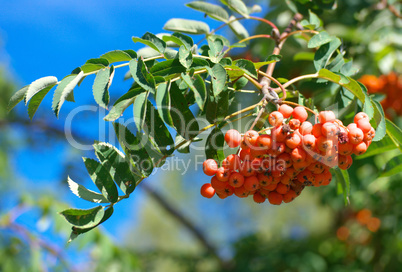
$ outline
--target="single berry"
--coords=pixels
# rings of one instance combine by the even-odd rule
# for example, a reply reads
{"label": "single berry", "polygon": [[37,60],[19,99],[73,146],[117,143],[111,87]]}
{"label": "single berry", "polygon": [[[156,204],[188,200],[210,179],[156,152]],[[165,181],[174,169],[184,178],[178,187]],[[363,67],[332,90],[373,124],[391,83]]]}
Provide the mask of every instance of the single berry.
{"label": "single berry", "polygon": [[282,124],[284,118],[282,114],[278,111],[273,111],[275,112],[270,113],[268,119],[269,123],[273,126],[278,126]]}
{"label": "single berry", "polygon": [[229,147],[232,148],[238,147],[240,145],[241,139],[242,138],[240,134],[237,130],[233,129],[231,129],[227,131],[224,138]]}
{"label": "single berry", "polygon": [[366,119],[369,120],[369,118],[367,114],[363,112],[360,112],[356,114],[354,118],[354,123],[356,123],[360,120],[362,119]]}
{"label": "single berry", "polygon": [[313,126],[310,122],[306,121],[304,122],[303,122],[299,128],[299,130],[301,134],[302,135],[306,135],[311,133],[313,128]]}
{"label": "single berry", "polygon": [[250,130],[245,133],[244,138],[245,144],[250,147],[255,145],[257,140],[259,136],[258,132],[257,132],[253,130]]}
{"label": "single berry", "polygon": [[244,176],[239,173],[235,172],[234,172],[230,175],[229,179],[229,183],[232,187],[237,188],[242,186],[244,182]]}
{"label": "single berry", "polygon": [[280,194],[274,191],[273,191],[268,194],[268,200],[271,204],[275,205],[279,205],[281,204],[283,200],[283,196]]}
{"label": "single berry", "polygon": [[259,181],[257,177],[255,176],[252,176],[245,178],[244,183],[243,185],[246,190],[250,191],[254,191],[258,189],[259,189]]}
{"label": "single berry", "polygon": [[333,111],[321,111],[319,114],[318,118],[320,123],[333,122],[335,121],[336,117]]}
{"label": "single berry", "polygon": [[260,192],[255,192],[253,196],[253,198],[254,202],[258,203],[262,203],[265,202],[266,198],[259,193]]}
{"label": "single berry", "polygon": [[305,108],[301,106],[296,106],[298,107],[295,107],[292,114],[293,118],[300,120],[300,122],[303,122],[307,120],[308,116],[308,114]]}
{"label": "single berry", "polygon": [[299,128],[301,124],[300,120],[296,119],[291,119],[289,122],[289,127],[293,130],[297,130]]}
{"label": "single berry", "polygon": [[212,176],[215,175],[218,170],[218,166],[216,161],[212,159],[207,159],[207,160],[203,162],[203,169],[204,173],[208,176]]}
{"label": "single berry", "polygon": [[290,106],[286,104],[282,104],[279,108],[279,112],[282,113],[282,114],[284,118],[288,118],[292,115],[293,111],[293,108]]}
{"label": "single berry", "polygon": [[202,185],[200,192],[202,196],[207,198],[211,198],[213,197],[215,193],[215,189],[212,187],[210,183],[205,183],[207,184]]}

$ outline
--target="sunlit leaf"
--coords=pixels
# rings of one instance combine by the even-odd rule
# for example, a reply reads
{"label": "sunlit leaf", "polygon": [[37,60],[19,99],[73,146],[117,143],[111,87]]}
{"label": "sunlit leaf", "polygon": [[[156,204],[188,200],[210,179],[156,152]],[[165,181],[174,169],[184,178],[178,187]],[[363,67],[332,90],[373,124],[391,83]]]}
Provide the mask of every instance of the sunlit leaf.
{"label": "sunlit leaf", "polygon": [[381,105],[378,101],[374,100],[372,100],[372,104],[374,109],[374,118],[373,118],[376,123],[377,127],[376,126],[375,136],[372,141],[374,142],[379,141],[383,139],[387,132],[387,129],[385,115]]}
{"label": "sunlit leaf", "polygon": [[388,119],[386,119],[386,130],[387,134],[393,141],[398,148],[402,151],[402,130],[392,122]]}
{"label": "sunlit leaf", "polygon": [[240,22],[236,20],[236,17],[232,16],[229,19],[229,26],[238,39],[242,40],[250,36],[247,30]]}
{"label": "sunlit leaf", "polygon": [[140,38],[136,37],[132,37],[133,42],[138,42],[142,43],[163,54],[164,53],[166,48],[166,44],[163,40],[159,38],[155,35],[149,32],[147,32]]}
{"label": "sunlit leaf", "polygon": [[158,87],[156,93],[155,100],[157,108],[158,111],[160,116],[164,122],[173,127],[173,123],[171,115],[171,110],[170,87],[170,82],[168,83],[161,83]]}
{"label": "sunlit leaf", "polygon": [[24,99],[28,90],[29,86],[29,85],[22,88],[13,94],[13,95],[10,100],[8,104],[7,110],[10,111],[20,102]]}
{"label": "sunlit leaf", "polygon": [[163,40],[166,42],[170,41],[176,43],[179,47],[183,45],[186,49],[191,50],[194,44],[192,38],[179,32],[176,32],[169,36],[167,35],[163,36]]}
{"label": "sunlit leaf", "polygon": [[164,26],[163,29],[175,32],[180,32],[197,35],[198,34],[207,34],[211,31],[209,27],[206,23],[199,21],[184,19],[172,18],[174,19],[170,19]]}
{"label": "sunlit leaf", "polygon": [[399,156],[394,157],[387,162],[384,166],[380,174],[380,177],[386,177],[397,174],[402,172],[402,155],[397,155]]}
{"label": "sunlit leaf", "polygon": [[323,31],[313,36],[309,41],[307,47],[310,48],[320,47],[321,46],[332,41],[334,39],[325,31]]}
{"label": "sunlit leaf", "polygon": [[220,6],[205,2],[201,1],[194,1],[187,4],[185,5],[191,8],[202,12],[206,14],[212,18],[219,21],[226,22],[228,21],[229,17],[229,16],[226,10],[221,7]]}
{"label": "sunlit leaf", "polygon": [[131,50],[115,50],[106,53],[99,57],[105,59],[110,63],[128,61],[129,61],[138,57],[135,51]]}
{"label": "sunlit leaf", "polygon": [[97,104],[106,109],[109,102],[109,88],[112,82],[114,74],[114,68],[112,65],[109,69],[109,67],[99,70],[96,75],[93,86],[93,93],[95,100]]}
{"label": "sunlit leaf", "polygon": [[83,73],[88,73],[96,71],[104,68],[110,65],[107,59],[99,58],[96,59],[92,59],[88,60],[85,64],[81,66],[81,71],[82,69]]}
{"label": "sunlit leaf", "polygon": [[36,80],[29,85],[25,97],[25,104],[27,104],[32,97],[39,92],[44,89],[48,88],[50,86],[54,87],[53,86],[58,83],[58,81],[56,77],[52,76],[46,76],[48,77],[43,77],[39,79]]}
{"label": "sunlit leaf", "polygon": [[194,94],[195,100],[200,109],[203,110],[207,97],[206,87],[204,81],[200,75],[194,75],[194,79],[192,79],[189,75],[185,74],[180,75],[182,78],[190,89],[191,89]]}
{"label": "sunlit leaf", "polygon": [[247,18],[249,18],[249,15],[247,7],[241,0],[221,0],[222,3],[226,5],[232,10]]}
{"label": "sunlit leaf", "polygon": [[155,88],[155,81],[152,75],[151,74],[147,74],[145,70],[145,65],[142,59],[132,59],[129,64],[130,72],[132,76],[136,83],[146,90],[152,92],[154,92]]}
{"label": "sunlit leaf", "polygon": [[190,68],[191,65],[193,60],[192,53],[183,45],[181,45],[179,51],[179,60],[182,65],[186,68]]}
{"label": "sunlit leaf", "polygon": [[316,70],[318,71],[321,69],[325,68],[329,61],[332,55],[339,46],[341,45],[341,41],[337,38],[332,37],[332,41],[331,41],[325,44],[324,44],[316,51],[314,59],[314,65]]}
{"label": "sunlit leaf", "polygon": [[79,184],[75,182],[68,177],[67,180],[69,187],[73,194],[74,194],[80,198],[95,203],[109,203],[109,202],[103,195],[90,190]]}
{"label": "sunlit leaf", "polygon": [[99,206],[94,208],[86,210],[80,209],[69,209],[65,210],[60,213],[70,224],[76,227],[85,228],[90,228],[95,226],[100,223],[104,215],[104,210],[103,206]]}
{"label": "sunlit leaf", "polygon": [[134,98],[133,107],[133,117],[138,131],[142,130],[144,125],[147,108],[148,102],[147,104],[148,96],[148,92],[144,93],[141,93]]}

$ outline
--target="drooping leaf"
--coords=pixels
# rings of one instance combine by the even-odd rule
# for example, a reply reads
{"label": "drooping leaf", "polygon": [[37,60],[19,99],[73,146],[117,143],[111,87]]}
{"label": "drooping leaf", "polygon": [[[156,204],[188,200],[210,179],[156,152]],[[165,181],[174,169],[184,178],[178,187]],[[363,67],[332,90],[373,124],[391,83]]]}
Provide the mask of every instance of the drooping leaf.
{"label": "drooping leaf", "polygon": [[143,60],[141,59],[135,60],[137,59],[132,59],[129,64],[130,72],[133,78],[137,84],[138,84],[144,89],[153,93],[154,93],[155,89],[155,81],[152,75],[151,74],[147,74],[145,70],[146,69]]}
{"label": "drooping leaf", "polygon": [[348,205],[350,202],[349,198],[350,194],[350,179],[347,170],[343,170],[337,167],[336,168],[332,168],[331,171],[336,179],[340,187],[342,195],[343,193],[345,205]]}
{"label": "drooping leaf", "polygon": [[74,194],[80,198],[95,203],[109,203],[109,201],[101,194],[100,194],[88,189],[81,185],[75,182],[68,177],[67,180],[69,187],[73,194]]}
{"label": "drooping leaf", "polygon": [[82,72],[84,73],[88,73],[96,71],[104,68],[110,65],[107,59],[99,58],[96,59],[92,59],[88,60],[85,64],[80,67]]}
{"label": "drooping leaf", "polygon": [[184,19],[172,18],[174,19],[171,19],[164,25],[163,29],[175,32],[179,32],[191,34],[195,35],[202,34],[207,34],[211,31],[210,30],[209,26],[205,23],[200,21]]}
{"label": "drooping leaf", "polygon": [[92,159],[87,158],[83,158],[86,168],[92,180],[103,195],[112,203],[117,202],[118,198],[118,193],[117,188],[114,182],[107,169],[103,165],[96,161]]}
{"label": "drooping leaf", "polygon": [[218,163],[222,161],[225,158],[223,150],[224,142],[224,136],[221,130],[217,127],[215,127],[211,132],[208,137],[206,141],[205,150],[206,158],[209,159],[213,159],[217,161]]}
{"label": "drooping leaf", "polygon": [[188,107],[187,102],[181,91],[176,84],[172,84],[170,91],[170,96],[172,108],[171,114],[174,125],[178,133],[186,139],[188,140],[198,135],[199,129],[198,123],[194,116]]}
{"label": "drooping leaf", "polygon": [[114,180],[126,196],[134,190],[136,183],[140,178],[139,176],[133,175],[128,164],[124,155],[115,147],[109,144],[105,143],[95,143],[94,147],[97,157],[105,168],[107,169]]}
{"label": "drooping leaf", "polygon": [[246,18],[249,18],[249,15],[247,7],[241,0],[221,0],[222,3],[226,5],[232,10],[238,13]]}
{"label": "drooping leaf", "polygon": [[109,69],[109,67],[99,70],[96,75],[93,86],[93,93],[95,100],[96,101],[98,105],[106,109],[109,102],[109,88],[113,79],[114,73],[114,68],[112,65]]}
{"label": "drooping leaf", "polygon": [[234,60],[234,65],[238,67],[242,70],[247,74],[257,79],[258,77],[258,75],[256,71],[256,66],[255,68],[254,63],[249,60],[244,59],[240,59],[235,61]]}
{"label": "drooping leaf", "polygon": [[23,100],[26,95],[27,91],[28,91],[29,85],[22,88],[13,94],[13,95],[10,99],[9,103],[8,104],[7,110],[10,111],[20,102]]}
{"label": "drooping leaf", "polygon": [[179,32],[176,32],[169,36],[163,36],[163,40],[166,42],[170,41],[176,43],[180,48],[180,46],[184,46],[186,49],[191,50],[193,46],[193,39],[190,37]]}
{"label": "drooping leaf", "polygon": [[182,73],[181,77],[194,94],[195,100],[197,104],[202,111],[204,110],[204,106],[207,98],[206,86],[204,81],[200,75],[194,75],[194,79],[192,79],[189,75]]}
{"label": "drooping leaf", "polygon": [[242,40],[250,36],[246,28],[238,21],[237,21],[236,17],[232,16],[229,19],[229,26],[238,39]]}
{"label": "drooping leaf", "polygon": [[397,174],[402,172],[402,155],[398,155],[389,160],[384,166],[381,172],[380,177],[386,177]]}
{"label": "drooping leaf", "polygon": [[322,45],[315,53],[314,62],[315,69],[318,71],[321,69],[325,68],[329,61],[332,55],[335,51],[341,44],[341,41],[337,38],[333,37],[331,41]]}
{"label": "drooping leaf", "polygon": [[105,121],[114,121],[120,117],[129,105],[133,104],[133,103],[136,96],[143,92],[145,92],[145,90],[140,87],[136,87],[131,89],[125,94],[118,99],[114,104],[112,108],[109,112],[104,118]]}
{"label": "drooping leaf", "polygon": [[30,100],[28,106],[28,114],[31,120],[36,112],[40,104],[46,95],[56,84],[51,84],[53,85],[49,85],[45,88],[36,93],[35,94]]}
{"label": "drooping leaf", "polygon": [[146,93],[141,93],[134,98],[133,107],[133,117],[138,131],[142,130],[144,125],[147,108],[148,102],[147,104],[148,98],[148,92],[144,92]]}
{"label": "drooping leaf", "polygon": [[131,50],[115,50],[106,53],[100,56],[100,58],[106,59],[110,64],[113,63],[117,62],[130,61],[133,59],[137,58],[137,55],[135,51]]}
{"label": "drooping leaf", "polygon": [[215,64],[212,68],[208,68],[207,70],[211,77],[212,86],[213,90],[213,96],[217,96],[221,93],[224,88],[225,87],[227,74],[225,69],[223,66],[219,64]]}
{"label": "drooping leaf", "polygon": [[67,222],[76,227],[83,228],[90,228],[95,226],[100,223],[104,215],[104,210],[103,206],[97,206],[97,207],[90,209],[85,210],[81,209],[69,209],[65,210],[60,213],[67,221]]}
{"label": "drooping leaf", "polygon": [[26,106],[27,104],[33,96],[42,90],[48,88],[49,86],[53,86],[52,87],[57,84],[58,81],[56,77],[52,76],[48,76],[36,80],[29,85],[25,97],[25,102]]}
{"label": "drooping leaf", "polygon": [[73,91],[76,86],[84,76],[84,72],[82,71],[78,73],[80,74],[75,75],[71,75],[64,78],[60,83],[58,87],[57,87],[53,96],[52,108],[56,116],[57,118],[58,116],[61,108],[64,103],[67,99],[67,98]]}
{"label": "drooping leaf", "polygon": [[192,53],[191,54],[190,50],[186,49],[186,47],[182,45],[179,50],[179,60],[182,65],[186,68],[190,68],[191,65],[193,60]]}
{"label": "drooping leaf", "polygon": [[169,125],[173,127],[173,123],[171,115],[171,110],[170,87],[171,83],[170,82],[168,83],[161,83],[158,87],[156,93],[155,100],[157,108],[157,109],[162,120]]}
{"label": "drooping leaf", "polygon": [[377,126],[375,133],[375,137],[371,140],[374,142],[379,141],[383,139],[387,132],[387,129],[385,115],[383,109],[381,105],[378,101],[374,100],[372,100],[372,104],[374,109],[374,118],[373,118]]}
{"label": "drooping leaf", "polygon": [[333,39],[326,31],[322,31],[312,37],[309,41],[307,47],[310,48],[314,48],[319,47],[323,45],[332,41]]}
{"label": "drooping leaf", "polygon": [[201,1],[195,1],[188,3],[185,5],[191,8],[202,12],[206,14],[212,18],[213,19],[224,22],[228,22],[229,16],[226,10],[221,7],[220,6],[205,2]]}
{"label": "drooping leaf", "polygon": [[392,122],[388,119],[386,119],[386,130],[387,134],[393,141],[398,148],[402,151],[402,130]]}
{"label": "drooping leaf", "polygon": [[148,46],[162,54],[164,53],[166,48],[166,44],[163,40],[159,38],[155,35],[151,33],[147,32],[140,38],[136,37],[132,37],[133,42],[139,42],[144,44]]}

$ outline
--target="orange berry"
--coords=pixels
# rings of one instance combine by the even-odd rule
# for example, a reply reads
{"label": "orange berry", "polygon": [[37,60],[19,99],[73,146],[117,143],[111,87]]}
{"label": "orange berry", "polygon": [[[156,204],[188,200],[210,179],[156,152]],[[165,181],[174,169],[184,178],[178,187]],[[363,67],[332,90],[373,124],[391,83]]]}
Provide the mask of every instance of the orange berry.
{"label": "orange berry", "polygon": [[354,129],[349,129],[348,138],[349,136],[349,142],[353,144],[354,145],[361,143],[363,141],[364,135],[361,129],[359,128],[352,128]]}
{"label": "orange berry", "polygon": [[296,119],[291,119],[289,122],[289,127],[293,130],[297,130],[299,128],[301,124],[300,120]]}
{"label": "orange berry", "polygon": [[208,176],[212,176],[215,175],[218,169],[218,165],[216,161],[212,159],[207,159],[207,160],[203,162],[203,169],[204,173]]}
{"label": "orange berry", "polygon": [[210,183],[213,188],[217,191],[224,190],[226,186],[226,183],[221,181],[215,176],[214,175],[211,179],[211,183]]}
{"label": "orange berry", "polygon": [[286,104],[282,104],[279,108],[280,109],[278,109],[281,114],[282,112],[282,114],[284,118],[288,118],[292,115],[293,111],[293,108],[290,106]]}
{"label": "orange berry", "polygon": [[299,162],[304,160],[306,156],[306,152],[301,148],[300,147],[296,147],[295,150],[294,148],[291,154],[291,158],[293,161],[294,162]]}
{"label": "orange berry", "polygon": [[339,154],[344,155],[351,155],[353,152],[353,144],[352,144],[348,142],[341,144],[338,145],[338,150]]}
{"label": "orange berry", "polygon": [[259,181],[257,177],[255,176],[246,177],[243,185],[246,190],[250,191],[254,191],[258,189],[259,189]]}
{"label": "orange berry", "polygon": [[308,134],[303,136],[303,147],[306,149],[313,150],[315,147],[316,143],[316,139],[314,135]]}
{"label": "orange berry", "polygon": [[301,142],[301,138],[297,133],[293,133],[291,134],[290,134],[286,137],[285,142],[286,146],[287,146],[292,149],[296,148]]}
{"label": "orange berry", "polygon": [[318,119],[320,123],[332,122],[335,121],[336,118],[334,112],[332,111],[321,111],[319,114]]}
{"label": "orange berry", "polygon": [[285,170],[290,167],[292,166],[293,162],[291,158],[291,155],[287,153],[281,153],[276,159],[277,164],[283,165],[283,167]]}
{"label": "orange berry", "polygon": [[294,190],[290,189],[289,188],[288,192],[283,195],[283,201],[284,203],[288,203],[294,200],[297,196],[296,192]]}
{"label": "orange berry", "polygon": [[266,150],[264,148],[256,146],[252,146],[251,148],[250,146],[250,152],[251,158],[260,158],[264,157],[265,153],[266,155]]}
{"label": "orange berry", "polygon": [[364,136],[363,140],[366,141],[371,141],[375,136],[375,129],[371,127],[370,131],[364,134]]}
{"label": "orange berry", "polygon": [[355,123],[351,123],[347,126],[347,130],[349,131],[353,129],[357,128],[357,125]]}
{"label": "orange berry", "polygon": [[323,177],[323,181],[322,181],[321,185],[325,186],[329,185],[332,180],[332,175],[328,169],[325,169],[323,173],[322,172]]}
{"label": "orange berry", "polygon": [[277,183],[273,183],[262,187],[264,189],[268,191],[274,191],[276,189],[277,185]]}
{"label": "orange berry", "polygon": [[235,172],[233,172],[230,176],[228,181],[231,186],[235,188],[241,187],[244,183],[244,176],[239,173]]}
{"label": "orange berry", "polygon": [[211,198],[213,197],[215,193],[215,189],[212,187],[210,183],[205,183],[207,184],[202,185],[200,192],[202,196],[207,198]]}
{"label": "orange berry", "polygon": [[269,114],[268,120],[270,124],[270,125],[274,126],[278,126],[282,124],[284,118],[282,114],[278,111],[274,111]]}
{"label": "orange berry", "polygon": [[363,134],[365,134],[369,132],[370,132],[370,131],[372,127],[369,121],[367,121],[369,120],[364,118],[359,120],[358,120],[356,124],[358,128],[360,128],[362,130]]}
{"label": "orange berry", "polygon": [[310,171],[306,169],[301,172],[301,173],[297,175],[297,180],[303,184],[308,186],[313,184],[314,182],[315,177],[313,173]]}
{"label": "orange berry", "polygon": [[296,172],[300,172],[304,170],[310,165],[308,161],[303,160],[302,161],[296,162],[293,163],[293,168],[294,168]]}
{"label": "orange berry", "polygon": [[289,191],[290,187],[289,185],[286,185],[282,183],[278,183],[277,185],[276,192],[277,192],[283,195],[287,193]]}
{"label": "orange berry", "polygon": [[244,198],[248,196],[249,195],[249,191],[248,191],[242,186],[240,187],[234,188],[234,193],[237,197],[242,198]]}
{"label": "orange berry", "polygon": [[301,106],[298,106],[293,109],[292,117],[297,119],[301,121],[299,122],[303,122],[307,120],[308,114],[305,108]]}
{"label": "orange berry", "polygon": [[244,140],[247,146],[253,146],[255,145],[257,140],[259,136],[258,132],[257,132],[253,130],[250,130],[246,132],[244,136]]}
{"label": "orange berry", "polygon": [[350,155],[346,156],[342,155],[339,155],[338,161],[338,165],[340,169],[347,170],[352,165],[353,161],[352,157]]}
{"label": "orange berry", "polygon": [[273,183],[273,179],[272,175],[268,174],[270,175],[266,174],[270,172],[265,172],[267,173],[262,174],[264,173],[258,174],[258,176],[257,176],[260,186],[263,187],[269,185]]}
{"label": "orange berry", "polygon": [[216,175],[217,179],[223,182],[224,182],[228,181],[230,176],[231,172],[230,170],[223,167],[219,167],[216,173]]}
{"label": "orange berry", "polygon": [[321,136],[317,138],[316,145],[319,150],[324,152],[328,150],[332,149],[333,145],[333,143],[332,139],[324,137],[325,136]]}
{"label": "orange berry", "polygon": [[266,134],[261,134],[263,135],[259,135],[259,137],[257,139],[256,144],[257,146],[263,148],[261,149],[267,150],[271,148],[272,146],[272,141],[271,136]]}
{"label": "orange berry", "polygon": [[284,152],[285,151],[285,147],[286,147],[284,143],[282,142],[274,142],[272,146],[272,148],[270,154],[271,154],[276,157],[277,156]]}
{"label": "orange berry", "polygon": [[350,234],[350,233],[349,229],[345,226],[340,226],[342,227],[339,227],[336,233],[338,239],[342,241],[346,241],[348,238]]}
{"label": "orange berry", "polygon": [[271,204],[275,205],[279,205],[281,204],[283,200],[283,196],[280,194],[274,191],[271,191],[268,195],[268,200]]}
{"label": "orange berry", "polygon": [[360,155],[364,154],[367,150],[367,148],[368,148],[366,143],[364,142],[362,142],[356,145],[354,145],[353,149],[353,153],[356,155]]}
{"label": "orange berry", "polygon": [[363,225],[366,225],[369,221],[372,216],[372,212],[368,209],[362,209],[357,213],[356,218],[359,223]]}
{"label": "orange berry", "polygon": [[332,137],[338,134],[339,130],[338,125],[337,127],[334,123],[328,122],[327,122],[323,124],[321,130],[322,135],[326,137]]}
{"label": "orange berry", "polygon": [[381,220],[379,218],[373,217],[371,218],[370,218],[367,224],[367,227],[371,232],[375,232],[379,230],[377,229],[379,229],[381,224]]}
{"label": "orange berry", "polygon": [[253,159],[252,158],[250,153],[250,149],[248,148],[246,149],[241,149],[239,156],[242,161],[249,160]]}
{"label": "orange berry", "polygon": [[369,120],[369,118],[367,114],[363,112],[360,112],[356,114],[354,118],[354,123],[356,123],[360,120],[362,119],[366,119]]}
{"label": "orange berry", "polygon": [[314,125],[312,130],[312,134],[317,138],[321,136],[322,134],[321,130],[322,128],[322,124],[320,123],[318,123]]}
{"label": "orange berry", "polygon": [[255,174],[255,172],[253,168],[252,163],[251,161],[247,160],[242,162],[240,167],[239,172],[241,174],[245,177],[251,176]]}
{"label": "orange berry", "polygon": [[265,202],[266,198],[265,197],[261,195],[261,193],[257,191],[257,193],[256,191],[253,195],[253,198],[254,202],[258,203],[262,203]]}
{"label": "orange berry", "polygon": [[310,122],[306,121],[302,123],[299,128],[299,133],[300,131],[301,135],[306,135],[311,133],[312,132],[313,126]]}
{"label": "orange berry", "polygon": [[225,165],[222,165],[226,168],[232,170],[238,170],[240,168],[241,162],[240,157],[238,155],[234,154],[229,154],[231,155],[227,156]]}
{"label": "orange berry", "polygon": [[287,133],[283,128],[283,126],[276,126],[278,127],[274,127],[271,131],[271,137],[273,142],[284,142],[286,138],[287,134]]}
{"label": "orange berry", "polygon": [[242,138],[240,134],[237,130],[233,129],[231,129],[227,131],[224,138],[229,147],[234,148],[239,146]]}

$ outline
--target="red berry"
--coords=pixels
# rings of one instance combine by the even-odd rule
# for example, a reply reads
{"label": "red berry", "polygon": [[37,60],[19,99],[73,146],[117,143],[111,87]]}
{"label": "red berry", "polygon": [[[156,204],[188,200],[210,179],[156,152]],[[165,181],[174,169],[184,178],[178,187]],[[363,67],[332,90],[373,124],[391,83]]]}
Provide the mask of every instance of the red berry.
{"label": "red berry", "polygon": [[244,136],[244,141],[248,147],[254,146],[255,145],[257,140],[259,136],[258,132],[254,131],[255,130],[250,130],[246,132]]}
{"label": "red berry", "polygon": [[200,192],[202,196],[207,198],[211,198],[213,197],[215,193],[215,189],[212,187],[210,183],[205,183],[207,184],[202,185]]}
{"label": "red berry", "polygon": [[273,191],[268,194],[268,200],[271,204],[275,205],[279,205],[281,204],[283,200],[283,196],[280,194],[274,191]]}
{"label": "red berry", "polygon": [[203,169],[204,173],[208,176],[212,176],[215,175],[218,170],[218,166],[216,161],[212,159],[207,159],[207,160],[203,162]]}
{"label": "red berry", "polygon": [[244,183],[243,185],[246,190],[250,191],[254,191],[258,189],[259,189],[259,181],[257,177],[255,176],[252,176],[245,178]]}
{"label": "red berry", "polygon": [[359,128],[351,128],[353,129],[349,129],[348,138],[349,136],[349,142],[353,144],[354,145],[361,143],[363,141],[364,135],[361,129]]}
{"label": "red berry", "polygon": [[253,198],[254,202],[258,203],[262,203],[265,202],[266,198],[262,196],[259,192],[255,192],[253,196]]}
{"label": "red berry", "polygon": [[227,131],[224,138],[229,147],[234,148],[239,146],[242,138],[240,134],[237,130],[233,129],[231,129]]}
{"label": "red berry", "polygon": [[244,176],[239,173],[235,172],[234,172],[230,175],[229,182],[229,183],[232,187],[237,188],[242,186],[244,182]]}

